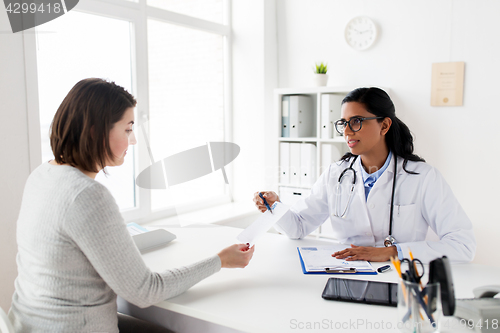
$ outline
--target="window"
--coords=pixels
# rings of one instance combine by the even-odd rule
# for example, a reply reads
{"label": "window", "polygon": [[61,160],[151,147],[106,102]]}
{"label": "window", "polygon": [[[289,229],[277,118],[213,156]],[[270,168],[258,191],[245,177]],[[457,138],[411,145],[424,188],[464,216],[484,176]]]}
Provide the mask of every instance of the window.
{"label": "window", "polygon": [[[224,141],[224,125],[223,36],[174,25],[154,20],[148,20],[149,87],[150,91],[150,121],[149,125],[152,151],[156,160],[214,141]],[[152,191],[152,210],[161,209],[171,205],[173,200],[175,205],[184,205],[190,202],[199,202],[224,194],[225,184],[221,173],[215,173],[169,188],[169,192],[175,192],[173,198],[165,191]]]}
{"label": "window", "polygon": [[[37,33],[37,60],[41,137],[42,163],[54,158],[50,147],[49,130],[53,117],[62,101],[71,88],[82,79],[91,77],[108,78],[132,92],[131,61],[131,35],[130,22],[81,12],[71,11],[64,15],[43,25],[43,33]],[[135,208],[134,163],[133,154],[128,154],[123,166],[119,168],[107,168],[108,177],[101,172],[96,179],[108,187],[122,210]]]}
{"label": "window", "polygon": [[218,23],[223,23],[223,0],[148,0],[147,2],[149,6],[157,7],[163,9],[174,12],[210,21]]}
{"label": "window", "polygon": [[[98,77],[113,81],[129,90],[137,98],[136,123],[144,123],[134,129],[139,142],[127,155],[125,164],[117,168],[107,168],[107,176],[101,173],[95,178],[110,189],[126,219],[151,219],[175,213],[175,208],[181,206],[195,208],[215,202],[229,201],[229,190],[220,171],[165,190],[150,190],[138,188],[135,184],[135,177],[151,164],[143,135],[148,136],[152,154],[157,161],[173,154],[205,144],[211,141],[232,141],[228,135],[227,116],[230,111],[226,101],[231,90],[226,78],[230,76],[228,54],[230,39],[230,26],[222,24],[229,7],[229,1],[215,0],[206,1],[198,0],[167,1],[143,0],[133,1],[111,0],[94,0],[80,3],[75,9],[60,17],[36,28],[36,63],[38,82],[38,105],[41,137],[40,142],[43,163],[53,158],[48,135],[52,118],[63,99],[74,84],[83,78]],[[143,2],[147,2],[147,11],[141,10]]]}

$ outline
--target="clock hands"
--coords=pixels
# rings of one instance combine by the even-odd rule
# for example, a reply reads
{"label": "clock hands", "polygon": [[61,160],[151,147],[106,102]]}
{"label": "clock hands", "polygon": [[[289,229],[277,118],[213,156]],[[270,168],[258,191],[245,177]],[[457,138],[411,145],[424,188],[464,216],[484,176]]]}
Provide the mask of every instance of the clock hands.
{"label": "clock hands", "polygon": [[361,31],[358,30],[353,28],[352,31],[353,29],[356,33],[361,34],[363,34],[367,32],[371,32],[371,30],[367,30]]}

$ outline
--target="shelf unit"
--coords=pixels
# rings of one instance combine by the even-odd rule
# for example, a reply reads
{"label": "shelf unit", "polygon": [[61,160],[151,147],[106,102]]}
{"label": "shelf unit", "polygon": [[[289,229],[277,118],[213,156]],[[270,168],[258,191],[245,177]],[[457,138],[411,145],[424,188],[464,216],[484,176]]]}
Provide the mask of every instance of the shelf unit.
{"label": "shelf unit", "polygon": [[[312,88],[285,88],[275,89],[274,93],[278,110],[276,111],[279,127],[276,133],[278,144],[278,155],[281,155],[280,147],[279,143],[283,142],[298,143],[313,143],[316,147],[316,178],[323,172],[322,167],[339,159],[348,149],[343,137],[335,132],[333,138],[321,138],[322,119],[321,115],[322,105],[322,96],[326,94],[332,94],[344,96],[355,88],[351,87],[314,87]],[[297,138],[281,137],[282,115],[282,102],[283,96],[288,96],[290,95],[303,95],[311,97],[315,124],[313,137],[301,137]],[[323,145],[330,145],[337,148],[337,156],[332,156],[332,161],[323,161]],[[333,119],[340,119],[340,103],[335,110],[331,110],[335,113]],[[280,183],[278,186],[306,188],[310,188],[310,186],[295,186]]]}
{"label": "shelf unit", "polygon": [[[277,114],[279,127],[277,132],[278,156],[281,156],[281,147],[280,143],[284,142],[295,143],[307,143],[316,145],[316,159],[315,163],[316,173],[316,177],[315,181],[328,165],[338,160],[348,149],[343,137],[336,133],[333,128],[332,138],[326,138],[322,137],[322,107],[323,95],[332,94],[341,96],[340,100],[349,92],[356,88],[352,87],[315,87],[313,88],[281,88],[274,91],[276,101],[275,105],[278,106]],[[298,138],[282,137],[282,104],[283,96],[291,96],[293,95],[302,95],[309,96],[312,102],[313,114],[315,124],[313,137],[300,137]],[[306,196],[310,193],[311,185],[297,185],[285,184],[280,182],[278,185],[278,193],[283,202],[291,205],[302,196]],[[312,235],[331,238],[330,225],[318,228]],[[340,118],[340,102],[337,107],[332,109],[334,121]],[[331,154],[332,160],[326,161],[323,153],[325,149],[332,149]],[[278,173],[282,172],[281,164],[280,166]]]}

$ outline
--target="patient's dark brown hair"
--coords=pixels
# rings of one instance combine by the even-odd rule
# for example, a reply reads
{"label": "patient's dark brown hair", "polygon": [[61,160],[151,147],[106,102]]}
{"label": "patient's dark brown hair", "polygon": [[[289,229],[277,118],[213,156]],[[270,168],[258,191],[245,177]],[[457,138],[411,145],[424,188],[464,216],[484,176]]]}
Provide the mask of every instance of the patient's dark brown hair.
{"label": "patient's dark brown hair", "polygon": [[135,107],[137,103],[134,97],[122,87],[110,82],[96,78],[88,78],[80,81],[72,88],[59,107],[52,122],[50,130],[50,141],[55,160],[59,164],[66,163],[90,172],[98,172],[106,166],[106,159],[114,159],[109,144],[109,133],[115,123],[121,120],[126,110],[131,107]]}

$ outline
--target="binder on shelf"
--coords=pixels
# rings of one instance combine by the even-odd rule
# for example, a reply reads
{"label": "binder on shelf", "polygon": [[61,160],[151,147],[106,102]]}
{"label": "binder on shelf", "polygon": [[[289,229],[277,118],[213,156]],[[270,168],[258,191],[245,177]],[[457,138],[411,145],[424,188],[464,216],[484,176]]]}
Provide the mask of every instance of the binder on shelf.
{"label": "binder on shelf", "polygon": [[284,137],[290,137],[290,96],[283,96],[282,99],[282,114],[281,112],[282,120],[282,129],[281,136]]}
{"label": "binder on shelf", "polygon": [[321,138],[325,139],[329,139],[333,138],[333,117],[332,115],[333,111],[330,107],[329,101],[329,95],[325,94],[324,93],[321,97]]}
{"label": "binder on shelf", "polygon": [[322,144],[321,147],[321,168],[320,172],[322,173],[328,169],[330,165],[333,161],[332,156],[334,147],[330,144]]}
{"label": "binder on shelf", "polygon": [[301,186],[312,186],[316,180],[316,145],[309,143],[302,143],[301,146],[301,178],[300,182]]}
{"label": "binder on shelf", "polygon": [[339,161],[345,153],[346,152],[348,151],[347,145],[343,144],[345,145],[332,145],[332,161],[331,163]]}
{"label": "binder on shelf", "polygon": [[280,157],[279,161],[280,169],[280,183],[285,184],[289,184],[290,182],[290,143],[286,142],[280,142]]}
{"label": "binder on shelf", "polygon": [[279,193],[280,201],[287,205],[288,206],[293,206],[297,201],[310,195],[311,190],[309,189],[292,187],[288,187],[280,186],[279,189]]}
{"label": "binder on shelf", "polygon": [[301,178],[300,176],[301,168],[301,144],[299,143],[289,143],[290,151],[290,185],[300,186],[300,182]]}
{"label": "binder on shelf", "polygon": [[290,123],[289,125],[290,129],[289,136],[290,138],[307,137],[311,137],[315,136],[314,129],[314,113],[312,101],[311,97],[303,95],[290,95],[289,98],[289,117]]}
{"label": "binder on shelf", "polygon": [[344,154],[346,150],[346,148],[337,144],[333,144],[323,143],[321,147],[321,170],[320,168],[321,173],[328,169],[330,165],[331,164],[336,162],[339,161]]}
{"label": "binder on shelf", "polygon": [[341,104],[343,99],[346,95],[338,94],[321,94],[321,138],[326,139],[331,139],[340,136],[336,131],[334,126],[334,122],[341,118]]}

